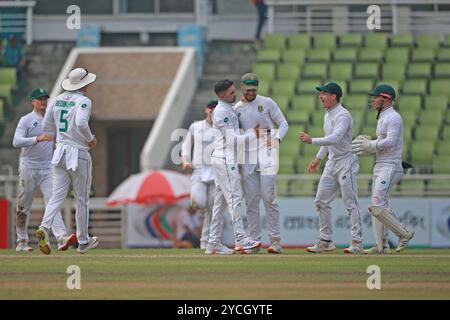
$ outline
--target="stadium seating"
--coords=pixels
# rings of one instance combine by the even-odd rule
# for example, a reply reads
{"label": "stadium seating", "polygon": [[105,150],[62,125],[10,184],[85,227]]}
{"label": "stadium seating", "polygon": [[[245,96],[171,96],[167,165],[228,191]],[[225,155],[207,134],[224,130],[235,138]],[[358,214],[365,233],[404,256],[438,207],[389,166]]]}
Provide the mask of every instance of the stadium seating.
{"label": "stadium seating", "polygon": [[[395,106],[402,116],[404,125],[404,160],[412,162],[416,166],[437,172],[450,172],[449,168],[443,169],[438,168],[450,157],[450,141],[450,113],[448,109],[450,101],[450,35],[445,36],[442,42],[438,35],[432,34],[413,35],[409,34],[388,35],[384,33],[352,34],[335,35],[328,33],[311,34],[271,35],[257,54],[257,63],[253,65],[253,69],[267,83],[260,85],[260,89],[278,99],[290,123],[290,131],[297,126],[314,135],[323,135],[323,119],[324,113],[317,95],[316,87],[328,81],[334,81],[340,84],[343,89],[342,103],[352,114],[354,122],[353,135],[366,134],[375,137],[376,112],[367,112],[367,93],[374,86],[381,83],[390,84],[397,90],[398,96]],[[298,140],[299,130],[295,129],[295,134],[288,140],[293,150],[283,152],[298,154],[298,159],[305,155],[311,156]],[[361,159],[361,172],[371,173],[373,162]],[[407,181],[403,188],[422,188],[435,187],[431,185],[418,185],[413,181]],[[298,172],[298,163],[290,161],[289,168],[283,168],[284,172]],[[282,186],[291,192],[300,188],[301,182]],[[361,187],[370,191],[370,184],[364,183]],[[309,190],[313,185],[303,187]]]}

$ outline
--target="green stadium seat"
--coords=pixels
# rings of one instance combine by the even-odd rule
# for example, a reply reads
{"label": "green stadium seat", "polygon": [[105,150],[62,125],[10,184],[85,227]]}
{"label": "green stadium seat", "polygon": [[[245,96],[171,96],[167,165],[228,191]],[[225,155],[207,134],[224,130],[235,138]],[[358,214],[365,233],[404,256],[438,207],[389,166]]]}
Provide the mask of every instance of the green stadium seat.
{"label": "green stadium seat", "polygon": [[316,109],[318,99],[316,95],[300,95],[298,96],[294,96],[291,101],[292,109],[297,110],[305,110],[309,112],[315,111]]}
{"label": "green stadium seat", "polygon": [[442,123],[444,119],[444,115],[442,111],[441,112],[437,112],[434,110],[423,110],[419,115],[419,123],[422,125],[432,126],[436,126],[437,128],[435,129],[438,129]]}
{"label": "green stadium seat", "polygon": [[407,72],[407,77],[414,78],[430,78],[431,76],[431,70],[432,64],[430,63],[412,63],[408,65]]}
{"label": "green stadium seat", "polygon": [[[315,138],[319,137],[323,137],[325,133],[324,134],[324,130],[322,126],[310,126],[306,132],[312,137]],[[318,151],[317,149],[316,152]]]}
{"label": "green stadium seat", "polygon": [[328,78],[334,80],[332,81],[344,80],[348,80],[352,79],[353,75],[353,67],[352,63],[334,63],[329,65],[329,74]]}
{"label": "green stadium seat", "polygon": [[264,80],[270,82],[274,80],[275,78],[276,68],[274,63],[254,63],[252,67],[252,71],[257,75],[260,81]]}
{"label": "green stadium seat", "polygon": [[352,94],[357,93],[363,93],[368,94],[374,87],[374,81],[372,80],[355,80],[351,82],[350,83],[350,91]]}
{"label": "green stadium seat", "polygon": [[[314,196],[315,194],[315,181],[313,180],[305,180],[301,179],[303,180],[293,180],[290,185],[290,189],[291,195],[300,196]],[[305,166],[304,171],[299,173],[306,173],[307,170]]]}
{"label": "green stadium seat", "polygon": [[437,94],[446,95],[450,100],[450,89],[449,91],[450,85],[450,79],[445,79],[447,80],[441,79],[437,80],[434,80],[430,81],[430,94],[433,95]]}
{"label": "green stadium seat", "polygon": [[400,189],[402,193],[403,194],[410,195],[423,194],[425,188],[424,181],[422,180],[408,180],[402,179],[399,184]]}
{"label": "green stadium seat", "polygon": [[416,41],[418,48],[423,48],[436,49],[439,47],[440,43],[440,39],[439,34],[421,34],[416,37]]}
{"label": "green stadium seat", "polygon": [[[361,135],[367,135],[374,139],[376,138],[376,126],[372,125],[366,125],[361,128]],[[372,113],[370,113],[366,116],[369,118],[370,117],[372,117],[376,118],[376,114]]]}
{"label": "green stadium seat", "polygon": [[410,147],[411,159],[413,165],[416,166],[431,166],[434,152],[434,146],[427,141],[423,141],[425,142],[418,142],[412,143]]}
{"label": "green stadium seat", "polygon": [[350,111],[353,121],[353,135],[357,135],[359,132],[360,128],[364,121],[365,116],[365,112],[362,110],[352,110]]}
{"label": "green stadium seat", "polygon": [[344,34],[339,36],[339,46],[342,47],[361,47],[362,45],[362,35],[357,33],[351,33],[349,34]]}
{"label": "green stadium seat", "polygon": [[305,125],[301,124],[291,124],[290,126],[289,124],[289,129],[286,135],[283,140],[282,144],[285,145],[286,145],[285,141],[288,141],[288,143],[294,143],[294,141],[297,145],[299,141],[299,137],[298,139],[300,132],[306,131],[305,130]]}
{"label": "green stadium seat", "polygon": [[312,49],[308,51],[307,50],[306,56],[307,60],[311,62],[327,62],[331,60],[331,51],[328,49]]}
{"label": "green stadium seat", "polygon": [[450,63],[436,63],[434,66],[434,74],[436,78],[450,78]]}
{"label": "green stadium seat", "polygon": [[378,62],[382,60],[383,58],[383,50],[379,50],[376,48],[364,48],[366,49],[361,49],[358,56],[359,56],[359,61],[368,62]]}
{"label": "green stadium seat", "polygon": [[423,49],[413,49],[411,55],[411,61],[414,62],[430,62],[434,60],[435,56],[435,51],[432,49],[425,49],[421,48]]}
{"label": "green stadium seat", "polygon": [[446,34],[445,33],[443,45],[445,47],[450,47],[450,33]]}
{"label": "green stadium seat", "polygon": [[300,156],[300,141],[287,140],[283,140],[283,141],[280,145],[279,149],[279,153],[280,159],[290,158],[293,159]]}
{"label": "green stadium seat", "polygon": [[[4,101],[0,99],[0,125],[4,125],[3,124],[2,122],[6,121],[4,106]],[[1,139],[1,134],[0,137]]]}
{"label": "green stadium seat", "polygon": [[[358,191],[358,196],[370,196],[371,194],[371,180],[369,181],[365,179],[358,179],[357,183]],[[361,174],[361,171],[360,172]]]}
{"label": "green stadium seat", "polygon": [[319,33],[314,35],[314,47],[318,49],[326,49],[333,50],[336,46],[336,38],[335,34],[331,33]]}
{"label": "green stadium seat", "polygon": [[272,95],[277,96],[285,96],[289,98],[291,98],[295,93],[295,89],[296,83],[295,81],[287,80],[277,80],[279,81],[274,81],[271,86],[272,91]]}
{"label": "green stadium seat", "polygon": [[[287,180],[281,179],[277,179],[276,184],[276,190],[277,196],[287,196],[289,193],[289,181]],[[291,174],[291,172],[283,172],[282,170],[282,166],[280,165],[278,173],[281,174]],[[287,168],[288,166],[284,167]]]}
{"label": "green stadium seat", "polygon": [[17,86],[17,75],[16,68],[4,67],[0,69],[0,85],[8,85],[12,88],[16,88]]}
{"label": "green stadium seat", "polygon": [[450,61],[450,48],[439,48],[437,52],[437,60],[440,61]]}
{"label": "green stadium seat", "polygon": [[450,144],[445,142],[441,143],[438,143],[437,148],[437,155],[442,156],[450,156]]}
{"label": "green stadium seat", "polygon": [[273,33],[271,34],[269,33],[265,35],[264,40],[264,48],[267,49],[275,49],[281,51],[285,50],[286,44],[286,37],[284,34],[280,33]]}
{"label": "green stadium seat", "polygon": [[331,79],[330,77],[330,81],[333,81],[338,83],[342,90],[344,96],[345,95],[348,93],[348,88],[347,81],[340,80],[336,81],[335,79]]}
{"label": "green stadium seat", "polygon": [[416,123],[417,118],[417,114],[416,114],[412,112],[408,112],[406,113],[402,113],[401,116],[402,117],[404,126],[408,126],[411,127],[415,125]]}
{"label": "green stadium seat", "polygon": [[310,119],[310,112],[306,110],[299,109],[295,109],[293,110],[288,110],[290,111],[286,114],[288,122],[291,123],[302,123],[306,124],[309,123]]}
{"label": "green stadium seat", "polygon": [[450,156],[444,155],[438,155],[433,157],[432,162],[432,173],[435,174],[449,174],[450,172]]}
{"label": "green stadium seat", "polygon": [[373,172],[374,162],[374,157],[369,155],[367,156],[359,157],[359,167],[360,165],[359,172],[361,174],[370,174]]}
{"label": "green stadium seat", "polygon": [[377,125],[376,113],[375,114],[369,113],[367,114],[366,123],[364,123],[368,126],[372,127],[376,127]]}
{"label": "green stadium seat", "polygon": [[282,59],[284,63],[303,65],[306,55],[305,51],[304,51],[297,49],[290,49],[282,52]]}
{"label": "green stadium seat", "polygon": [[312,122],[314,125],[315,126],[323,126],[324,118],[324,111],[322,110],[318,110],[311,113]]}
{"label": "green stadium seat", "polygon": [[272,82],[267,81],[263,79],[263,80],[260,79],[258,87],[258,94],[261,95],[266,96],[270,96],[270,83]]}
{"label": "green stadium seat", "polygon": [[414,43],[413,37],[412,34],[393,34],[390,39],[391,47],[412,47]]}
{"label": "green stadium seat", "polygon": [[399,108],[400,113],[402,114],[405,112],[414,112],[417,116],[420,109],[421,111],[422,105],[422,101],[420,96],[418,95],[402,95],[404,96],[400,96],[397,100],[397,104]]}
{"label": "green stadium seat", "polygon": [[289,36],[288,39],[289,44],[289,48],[294,49],[301,49],[305,50],[310,48],[310,38],[309,34],[302,34],[298,33]]}
{"label": "green stadium seat", "polygon": [[386,50],[385,55],[385,59],[387,63],[399,63],[406,64],[409,60],[409,53],[410,49],[408,48],[390,48]]}
{"label": "green stadium seat", "polygon": [[387,34],[379,33],[369,33],[364,36],[364,44],[366,48],[371,48],[382,49],[386,48],[387,44],[387,40],[388,38]]}
{"label": "green stadium seat", "polygon": [[367,103],[368,99],[367,95],[345,95],[347,96],[343,96],[342,101],[343,105],[350,110],[366,110],[367,108]]}
{"label": "green stadium seat", "polygon": [[[312,145],[306,144],[307,143],[302,143],[301,152],[302,157],[308,159],[314,159],[317,154],[320,148],[320,147]],[[319,138],[324,136],[323,130],[322,133],[316,136],[311,135],[307,130],[308,135],[309,134],[314,138]]]}
{"label": "green stadium seat", "polygon": [[399,63],[385,63],[387,64],[382,64],[382,79],[399,80],[403,80],[405,77],[406,69],[406,65]]}
{"label": "green stadium seat", "polygon": [[403,153],[405,156],[405,152],[408,145],[409,146],[411,139],[412,141],[411,134],[412,130],[412,126],[408,125],[404,123],[403,132]]}
{"label": "green stadium seat", "polygon": [[325,63],[306,63],[304,67],[302,75],[305,79],[306,78],[325,79],[327,74],[327,64]]}
{"label": "green stadium seat", "polygon": [[447,142],[450,141],[450,127],[449,125],[445,125],[444,127],[443,125],[442,135],[442,139]]}
{"label": "green stadium seat", "polygon": [[297,85],[297,91],[301,94],[307,93],[311,93],[318,94],[318,92],[316,89],[316,87],[321,86],[323,82],[320,80],[300,80]]}
{"label": "green stadium seat", "polygon": [[[284,113],[286,113],[289,109],[289,101],[290,101],[289,97],[282,95],[279,96],[273,95],[272,98],[283,112]],[[258,89],[258,95],[259,93],[259,87]]]}
{"label": "green stadium seat", "polygon": [[430,110],[439,111],[443,114],[447,113],[448,105],[448,100],[447,96],[443,95],[429,95],[431,96],[426,96],[424,102],[425,110]]}
{"label": "green stadium seat", "polygon": [[12,93],[12,87],[9,85],[0,85],[0,99],[3,98],[5,102],[5,109],[11,107],[12,105],[12,98],[13,100]]}
{"label": "green stadium seat", "polygon": [[290,80],[295,82],[296,80],[300,78],[300,74],[301,68],[298,64],[283,63],[278,65],[278,78],[281,80]]}
{"label": "green stadium seat", "polygon": [[[450,190],[450,180],[434,179],[436,180],[432,180],[428,181],[427,187],[426,187],[428,192],[431,193],[438,195],[442,195],[442,193],[447,196]],[[450,172],[445,172],[448,173]]]}
{"label": "green stadium seat", "polygon": [[257,52],[257,61],[260,62],[272,62],[276,63],[280,60],[281,56],[281,54],[279,50],[273,49],[262,49]]}
{"label": "green stadium seat", "polygon": [[[439,129],[440,128],[435,125],[434,125],[426,123],[420,125],[415,128],[415,132],[414,136],[416,141],[426,141],[430,144],[434,144],[434,142],[438,140]],[[422,122],[423,118],[419,117],[420,121]]]}
{"label": "green stadium seat", "polygon": [[367,78],[374,79],[378,78],[378,63],[359,63],[355,65],[355,67],[354,74],[355,78]]}
{"label": "green stadium seat", "polygon": [[355,48],[340,48],[333,51],[333,60],[339,62],[352,62],[357,60],[357,49]]}
{"label": "green stadium seat", "polygon": [[427,92],[427,80],[423,79],[419,79],[415,80],[407,80],[403,83],[402,90],[404,94],[418,94],[425,95]]}

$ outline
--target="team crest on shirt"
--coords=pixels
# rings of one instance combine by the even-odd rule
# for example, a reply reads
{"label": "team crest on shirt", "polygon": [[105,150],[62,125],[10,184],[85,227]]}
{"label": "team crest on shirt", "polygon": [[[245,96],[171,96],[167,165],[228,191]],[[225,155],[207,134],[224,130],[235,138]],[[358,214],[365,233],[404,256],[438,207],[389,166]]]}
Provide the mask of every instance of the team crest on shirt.
{"label": "team crest on shirt", "polygon": [[38,126],[38,122],[34,122],[33,125],[33,127],[37,127]]}
{"label": "team crest on shirt", "polygon": [[83,109],[87,107],[87,104],[83,104],[82,103],[81,108],[83,108]]}
{"label": "team crest on shirt", "polygon": [[241,115],[240,111],[237,115],[239,118]]}
{"label": "team crest on shirt", "polygon": [[382,185],[386,184],[386,181],[382,180],[384,181],[381,181],[381,184],[384,184]]}
{"label": "team crest on shirt", "polygon": [[345,174],[343,177],[343,180],[347,179],[346,178]]}
{"label": "team crest on shirt", "polygon": [[260,113],[264,111],[264,106],[262,105],[258,105],[257,108],[258,112],[260,112]]}
{"label": "team crest on shirt", "polygon": [[225,123],[227,123],[229,119],[227,118],[229,117],[225,117],[224,120]]}

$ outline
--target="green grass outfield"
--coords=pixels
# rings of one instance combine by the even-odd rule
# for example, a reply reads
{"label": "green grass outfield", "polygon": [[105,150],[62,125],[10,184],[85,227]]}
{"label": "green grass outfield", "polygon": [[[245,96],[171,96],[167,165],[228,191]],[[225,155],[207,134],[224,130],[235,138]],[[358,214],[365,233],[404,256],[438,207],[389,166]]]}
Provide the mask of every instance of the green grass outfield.
{"label": "green grass outfield", "polygon": [[[82,256],[73,249],[66,252],[53,252],[48,257],[37,251],[30,253],[17,253],[13,250],[0,250],[0,299],[196,299],[402,299],[450,299],[450,249],[407,249],[404,253],[385,255],[344,255],[341,249],[335,253],[319,254],[310,254],[301,249],[288,249],[281,255],[260,254],[256,255],[206,256],[200,249],[185,250],[165,249],[95,249]],[[81,290],[68,290],[65,283],[69,275],[65,273],[68,265],[78,265],[81,269]],[[366,272],[368,265],[378,265],[381,269],[381,290],[370,290],[365,286],[369,276]]]}

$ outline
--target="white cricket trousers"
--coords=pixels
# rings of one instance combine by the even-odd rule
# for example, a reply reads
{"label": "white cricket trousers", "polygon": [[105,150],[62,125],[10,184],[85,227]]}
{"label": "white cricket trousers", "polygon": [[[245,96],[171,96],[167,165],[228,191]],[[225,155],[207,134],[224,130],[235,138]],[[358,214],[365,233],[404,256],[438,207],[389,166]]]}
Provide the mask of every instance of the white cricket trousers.
{"label": "white cricket trousers", "polygon": [[280,227],[279,207],[276,201],[276,191],[275,187],[276,181],[276,175],[272,174],[264,174],[264,172],[258,171],[255,165],[249,165],[243,164],[242,168],[243,186],[247,209],[247,216],[249,237],[256,241],[261,241],[260,207],[259,205],[262,198],[266,213],[267,231],[271,243],[281,242]]}
{"label": "white cricket trousers", "polygon": [[191,197],[192,205],[203,213],[203,222],[201,238],[201,243],[207,244],[209,240],[210,229],[212,213],[212,210],[214,202],[215,190],[216,186],[215,185],[214,180],[207,182],[201,181],[201,169],[194,169],[194,170],[191,176],[192,187],[191,192]]}
{"label": "white cricket trousers", "polygon": [[339,189],[340,189],[345,206],[350,216],[351,224],[351,236],[353,241],[362,242],[362,231],[361,212],[358,199],[357,178],[359,167],[359,162],[356,155],[353,154],[343,159],[335,161],[328,159],[319,182],[318,188],[315,201],[317,211],[319,216],[320,234],[320,239],[331,241],[332,237],[331,202],[334,200]]}
{"label": "white cricket trousers", "polygon": [[216,190],[214,202],[210,229],[209,244],[213,246],[220,244],[222,240],[223,218],[224,210],[228,208],[232,219],[234,230],[235,241],[240,242],[246,238],[243,221],[243,206],[242,191],[239,172],[236,164],[227,164],[224,158],[211,157],[213,170],[215,177]]}
{"label": "white cricket trousers", "polygon": [[[27,229],[28,227],[32,204],[36,190],[40,189],[42,193],[45,206],[48,203],[52,192],[52,169],[39,169],[27,168],[26,164],[20,166],[18,193],[18,201],[16,213],[16,226],[17,242],[25,240],[28,241],[28,234]],[[66,234],[66,228],[60,211],[58,210],[55,215],[51,229],[54,235],[58,239]]]}
{"label": "white cricket trousers", "polygon": [[78,166],[76,170],[66,170],[66,155],[63,156],[58,164],[53,167],[53,192],[45,211],[44,217],[40,226],[48,229],[54,219],[56,214],[60,209],[69,191],[70,185],[72,185],[75,196],[76,204],[76,233],[79,244],[87,244],[89,237],[88,233],[89,213],[89,195],[92,179],[92,161],[89,153],[85,151],[79,150],[78,155]]}
{"label": "white cricket trousers", "polygon": [[[398,183],[404,174],[401,162],[393,163],[377,162],[374,167],[373,173],[372,192],[372,205],[379,206],[388,210],[395,216],[393,209],[389,206],[389,194],[392,187]],[[383,239],[387,241],[389,229],[386,227],[374,217],[372,215],[372,223],[374,224],[378,223],[382,229]],[[375,236],[376,240],[377,238],[376,234]]]}

